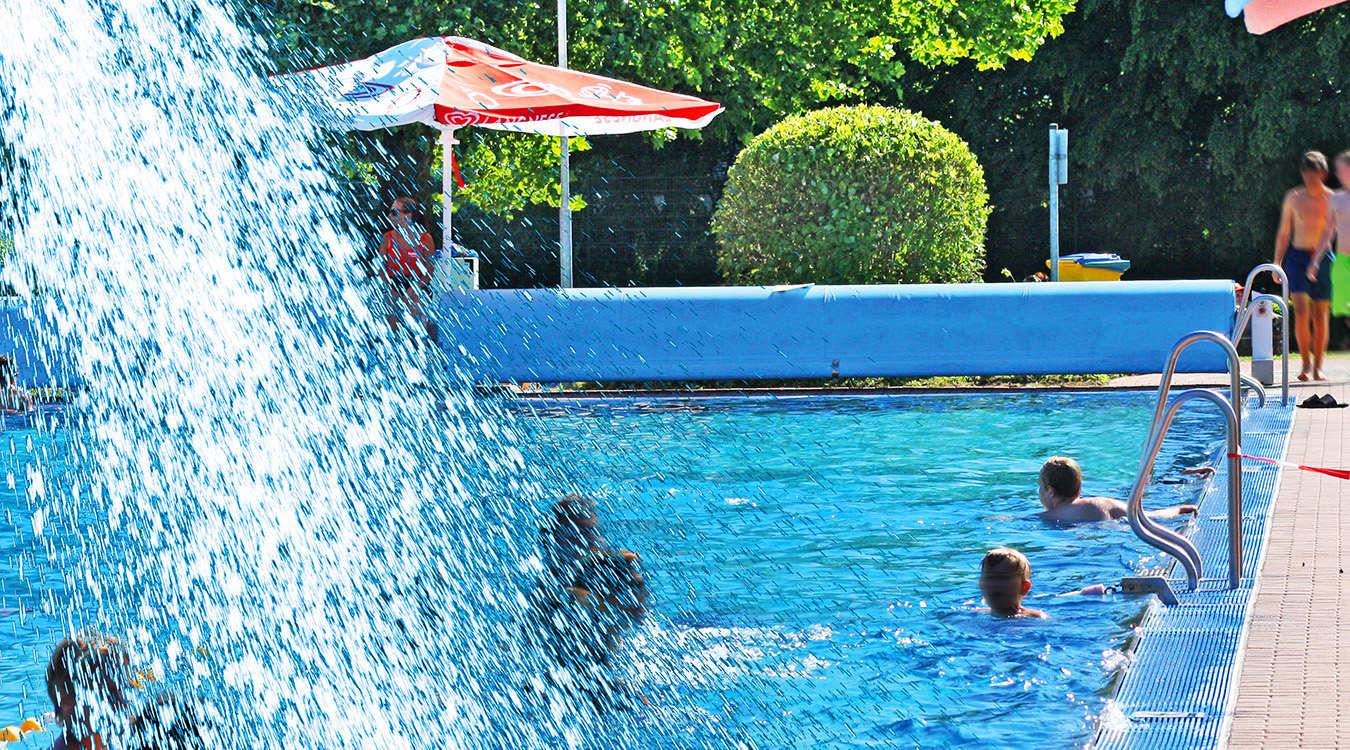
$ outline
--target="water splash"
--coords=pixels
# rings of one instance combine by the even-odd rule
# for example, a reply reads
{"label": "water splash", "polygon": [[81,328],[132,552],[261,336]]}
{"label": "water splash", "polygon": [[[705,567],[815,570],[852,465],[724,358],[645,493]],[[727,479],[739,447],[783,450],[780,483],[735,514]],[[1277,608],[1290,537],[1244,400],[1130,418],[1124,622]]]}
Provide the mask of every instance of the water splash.
{"label": "water splash", "polygon": [[0,16],[0,127],[7,186],[0,212],[19,250],[5,277],[25,294],[29,313],[45,322],[46,344],[69,353],[87,390],[73,427],[83,460],[32,502],[47,526],[83,530],[84,538],[47,538],[45,565],[65,568],[70,594],[43,602],[69,633],[88,626],[128,635],[135,662],[174,679],[183,692],[208,694],[225,708],[229,745],[316,747],[553,747],[585,743],[587,707],[537,676],[557,669],[521,632],[529,581],[541,569],[529,540],[546,487],[559,478],[524,462],[510,418],[475,399],[433,347],[388,335],[375,294],[355,269],[357,240],[331,221],[344,199],[314,156],[315,128],[266,85],[266,51],[227,9],[202,0],[16,0]]}

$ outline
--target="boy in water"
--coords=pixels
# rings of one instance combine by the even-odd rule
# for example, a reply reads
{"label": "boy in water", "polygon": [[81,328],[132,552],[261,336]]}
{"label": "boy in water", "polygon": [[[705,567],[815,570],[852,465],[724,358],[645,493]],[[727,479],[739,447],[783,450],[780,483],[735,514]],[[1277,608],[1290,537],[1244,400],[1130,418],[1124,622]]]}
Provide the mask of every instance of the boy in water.
{"label": "boy in water", "polygon": [[52,750],[101,750],[106,744],[103,735],[117,728],[116,714],[127,707],[121,688],[129,671],[129,658],[117,639],[97,634],[85,634],[76,638],[62,640],[54,650],[46,670],[46,687],[56,715],[62,727],[61,734],[52,746]]}
{"label": "boy in water", "polygon": [[599,519],[590,500],[575,494],[568,494],[554,504],[552,521],[545,527],[540,529],[543,549],[547,567],[555,577],[569,581],[574,568],[586,557],[603,552],[606,546],[599,529]]}
{"label": "boy in water", "polygon": [[[1082,472],[1077,462],[1070,457],[1056,456],[1046,461],[1039,473],[1039,498],[1046,510],[1037,516],[1045,521],[1066,524],[1115,520],[1125,517],[1127,512],[1126,504],[1118,499],[1103,497],[1081,497],[1082,483]],[[1182,505],[1147,513],[1151,518],[1171,518],[1186,513],[1196,513],[1197,507],[1193,505]]]}
{"label": "boy in water", "polygon": [[1000,546],[988,552],[981,563],[980,589],[991,615],[1004,618],[1030,618],[1049,619],[1044,611],[1022,607],[1022,601],[1031,588],[1031,568],[1028,558],[1018,550]]}

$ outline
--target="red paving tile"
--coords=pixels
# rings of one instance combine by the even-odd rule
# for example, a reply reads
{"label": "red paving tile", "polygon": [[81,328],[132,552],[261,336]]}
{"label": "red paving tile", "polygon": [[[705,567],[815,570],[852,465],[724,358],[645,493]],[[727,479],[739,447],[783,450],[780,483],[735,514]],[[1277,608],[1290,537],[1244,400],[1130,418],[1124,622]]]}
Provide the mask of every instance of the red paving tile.
{"label": "red paving tile", "polygon": [[[1273,507],[1266,556],[1260,572],[1227,747],[1233,750],[1252,748],[1350,748],[1350,707],[1343,701],[1350,688],[1350,605],[1342,609],[1350,583],[1345,570],[1350,568],[1350,534],[1341,533],[1350,519],[1350,482],[1301,471],[1286,471]],[[1289,460],[1308,465],[1350,468],[1350,410],[1297,410],[1290,440]],[[1311,393],[1332,393],[1340,401],[1350,400],[1350,360],[1332,360],[1328,369],[1333,382],[1293,388],[1297,402]]]}

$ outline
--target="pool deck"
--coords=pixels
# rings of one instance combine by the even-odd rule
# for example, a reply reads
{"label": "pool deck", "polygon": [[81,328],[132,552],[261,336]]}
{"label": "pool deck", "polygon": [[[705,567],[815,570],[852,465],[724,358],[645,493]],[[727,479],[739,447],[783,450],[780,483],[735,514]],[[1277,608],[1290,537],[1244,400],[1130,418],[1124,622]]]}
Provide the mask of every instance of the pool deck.
{"label": "pool deck", "polygon": [[[1350,482],[1301,471],[1285,471],[1271,511],[1267,547],[1259,576],[1245,648],[1240,661],[1237,693],[1227,747],[1235,750],[1249,748],[1325,748],[1350,747],[1350,660],[1350,578],[1345,571],[1350,561]],[[1292,425],[1287,460],[1304,465],[1338,468],[1350,468],[1350,409],[1314,410],[1298,409]],[[1340,401],[1350,400],[1350,357],[1327,361],[1330,382],[1291,385],[1291,401],[1297,403],[1313,393],[1331,393]],[[1178,376],[1178,385],[1223,385],[1223,376]],[[1143,386],[1157,383],[1157,377],[1121,378],[1113,384]],[[1278,398],[1278,386],[1270,391]]]}

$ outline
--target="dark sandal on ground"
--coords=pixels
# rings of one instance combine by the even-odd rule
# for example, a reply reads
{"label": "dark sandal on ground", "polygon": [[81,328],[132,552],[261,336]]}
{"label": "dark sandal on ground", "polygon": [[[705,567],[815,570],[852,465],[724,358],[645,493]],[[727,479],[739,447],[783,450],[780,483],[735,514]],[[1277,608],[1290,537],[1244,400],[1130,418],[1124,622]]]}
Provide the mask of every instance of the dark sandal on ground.
{"label": "dark sandal on ground", "polygon": [[1314,395],[1310,396],[1297,406],[1300,408],[1317,409],[1344,408],[1350,405],[1345,403],[1340,403],[1330,394],[1322,396]]}

